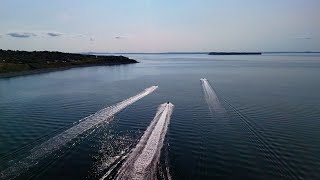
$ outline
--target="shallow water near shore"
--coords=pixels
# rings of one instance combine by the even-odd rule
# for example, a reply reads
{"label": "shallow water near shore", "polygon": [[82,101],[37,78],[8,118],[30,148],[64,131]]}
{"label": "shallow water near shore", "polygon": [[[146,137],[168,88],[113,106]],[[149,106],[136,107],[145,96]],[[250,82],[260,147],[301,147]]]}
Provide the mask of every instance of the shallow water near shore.
{"label": "shallow water near shore", "polygon": [[[80,119],[135,95],[153,85],[160,86],[157,90],[126,108],[114,116],[113,120],[95,127],[77,137],[55,152],[33,164],[27,171],[20,174],[18,178],[47,179],[98,179],[104,177],[107,173],[116,174],[127,156],[136,145],[156,114],[159,104],[169,101],[175,105],[165,139],[157,172],[159,178],[168,169],[172,179],[203,179],[226,178],[271,179],[277,178],[290,179],[300,178],[309,179],[317,179],[320,175],[320,82],[320,54],[271,54],[244,56],[210,56],[203,54],[175,54],[125,54],[142,63],[117,66],[75,68],[62,71],[0,79],[0,173],[29,155],[30,151],[55,136],[76,125]],[[206,78],[214,90],[221,106],[225,110],[222,115],[210,109],[200,81],[201,78]]]}

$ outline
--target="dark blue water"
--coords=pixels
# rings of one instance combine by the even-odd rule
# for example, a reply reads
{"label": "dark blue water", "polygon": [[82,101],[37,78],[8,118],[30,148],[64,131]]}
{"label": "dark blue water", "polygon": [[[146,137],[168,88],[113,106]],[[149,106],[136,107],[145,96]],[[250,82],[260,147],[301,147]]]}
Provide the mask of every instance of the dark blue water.
{"label": "dark blue water", "polygon": [[[128,154],[136,145],[156,113],[158,105],[170,100],[175,105],[162,151],[159,172],[167,166],[173,179],[212,179],[216,178],[279,179],[318,179],[320,175],[320,85],[320,54],[268,54],[260,56],[220,56],[194,55],[136,55],[126,55],[142,62],[138,64],[115,66],[78,68],[62,71],[4,79],[0,79],[0,172],[15,165],[30,154],[31,149],[73,126],[81,119],[99,110],[135,95],[151,85],[159,85],[157,90],[117,114],[111,122],[102,124],[82,134],[57,151],[31,164],[29,168],[18,171],[17,179],[99,179],[109,171],[115,160]],[[210,110],[203,93],[200,78],[207,78],[214,89],[226,113],[222,116]]]}

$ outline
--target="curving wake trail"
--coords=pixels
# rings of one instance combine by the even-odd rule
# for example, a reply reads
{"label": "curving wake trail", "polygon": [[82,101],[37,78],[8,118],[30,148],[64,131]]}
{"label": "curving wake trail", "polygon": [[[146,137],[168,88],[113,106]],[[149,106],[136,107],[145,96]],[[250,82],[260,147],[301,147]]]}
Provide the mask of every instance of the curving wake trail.
{"label": "curving wake trail", "polygon": [[224,107],[221,104],[214,90],[211,86],[207,79],[203,78],[201,79],[200,79],[204,94],[205,98],[206,101],[210,109],[210,111],[220,113],[225,113],[226,111]]}
{"label": "curving wake trail", "polygon": [[[116,179],[156,179],[157,167],[157,163],[159,162],[161,149],[163,145],[164,140],[170,120],[171,115],[173,111],[174,105],[170,103],[166,103],[159,106],[158,110],[153,120],[147,129],[137,145],[134,149],[129,155],[128,159],[124,163],[116,175]],[[107,178],[105,176],[100,179]]]}
{"label": "curving wake trail", "polygon": [[46,156],[56,151],[78,136],[91,129],[98,126],[103,123],[111,121],[114,115],[144,97],[150,94],[158,88],[158,86],[151,86],[138,94],[114,105],[105,108],[91,115],[80,120],[79,123],[54,137],[36,147],[31,150],[31,154],[29,156],[10,167],[6,169],[0,173],[0,178],[4,178],[7,179],[12,176],[16,177],[23,171],[28,169],[32,165],[37,163],[37,160]]}

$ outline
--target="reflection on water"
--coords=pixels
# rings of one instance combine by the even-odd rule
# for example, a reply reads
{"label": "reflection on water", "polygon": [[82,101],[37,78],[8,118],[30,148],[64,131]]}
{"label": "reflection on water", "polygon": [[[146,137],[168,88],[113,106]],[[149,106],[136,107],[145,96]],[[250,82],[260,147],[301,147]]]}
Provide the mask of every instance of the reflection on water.
{"label": "reflection on water", "polygon": [[[76,138],[74,145],[65,147],[47,157],[42,159],[27,172],[22,174],[20,178],[47,179],[67,178],[72,179],[95,179],[103,177],[113,167],[119,167],[137,144],[154,117],[159,104],[168,101],[176,105],[164,142],[166,146],[161,151],[160,166],[169,168],[172,179],[236,178],[243,177],[254,179],[262,177],[269,179],[279,178],[288,179],[296,178],[317,179],[320,175],[320,114],[319,97],[320,85],[317,80],[320,75],[320,55],[294,55],[268,54],[260,56],[221,56],[193,55],[144,55],[134,54],[129,56],[142,62],[138,64],[118,66],[77,68],[63,71],[4,79],[0,79],[0,172],[27,156],[32,149],[70,128],[80,119],[96,112],[106,106],[112,105],[152,85],[160,86],[156,91],[128,107],[115,116],[113,121]],[[200,78],[205,78],[210,82],[215,96],[211,92],[207,85],[207,94],[219,98],[219,106],[226,110],[223,116],[215,111],[209,111],[202,85],[198,83]],[[156,176],[160,177],[165,171],[160,170]]]}

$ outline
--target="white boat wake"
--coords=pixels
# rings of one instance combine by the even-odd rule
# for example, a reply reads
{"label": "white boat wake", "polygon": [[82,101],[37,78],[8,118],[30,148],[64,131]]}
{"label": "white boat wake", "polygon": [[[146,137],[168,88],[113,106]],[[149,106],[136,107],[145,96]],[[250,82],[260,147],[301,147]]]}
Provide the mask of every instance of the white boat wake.
{"label": "white boat wake", "polygon": [[207,79],[203,78],[201,79],[200,79],[202,86],[205,98],[206,101],[210,109],[210,111],[218,113],[225,113],[226,111],[224,107],[221,104],[214,90],[211,86]]}
{"label": "white boat wake", "polygon": [[[171,115],[173,111],[174,105],[170,103],[166,103],[159,106],[158,110],[153,120],[141,138],[139,142],[133,150],[129,155],[127,159],[120,168],[116,176],[116,179],[156,179],[157,168],[157,164],[160,158],[161,150],[170,120]],[[104,179],[108,176],[106,175],[100,179]]]}
{"label": "white boat wake", "polygon": [[114,115],[122,110],[146,96],[150,94],[158,88],[158,86],[151,86],[138,94],[125,100],[118,103],[109,107],[103,109],[91,115],[80,120],[79,123],[54,137],[36,147],[31,150],[31,154],[29,156],[10,167],[6,169],[0,173],[0,178],[7,179],[12,176],[16,177],[23,171],[27,169],[34,164],[36,164],[39,159],[44,157],[56,151],[78,136],[89,130],[102,124],[103,123],[112,121]]}

